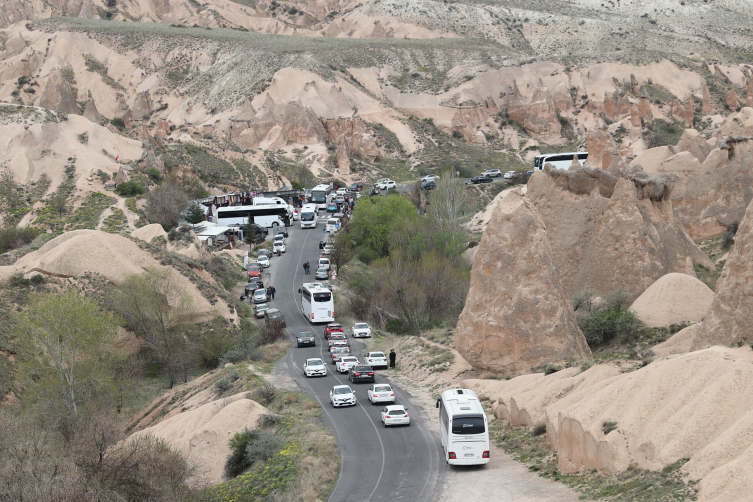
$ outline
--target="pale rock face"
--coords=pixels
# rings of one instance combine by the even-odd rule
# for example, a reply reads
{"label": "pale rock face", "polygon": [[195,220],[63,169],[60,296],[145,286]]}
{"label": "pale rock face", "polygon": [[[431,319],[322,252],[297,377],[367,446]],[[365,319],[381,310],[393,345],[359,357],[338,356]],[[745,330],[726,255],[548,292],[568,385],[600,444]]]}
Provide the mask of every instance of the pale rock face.
{"label": "pale rock face", "polygon": [[101,115],[99,113],[93,99],[90,97],[85,104],[83,116],[92,122],[99,125],[102,121]]}
{"label": "pale rock face", "polygon": [[585,164],[587,166],[602,169],[607,169],[610,165],[614,156],[612,152],[617,150],[616,143],[607,130],[589,130],[587,137],[587,150],[589,154]]}
{"label": "pale rock face", "polygon": [[529,103],[526,103],[516,84],[514,85],[513,92],[508,101],[507,109],[511,119],[521,124],[532,138],[546,142],[551,142],[560,138],[561,126],[556,114],[556,109],[552,95],[545,87],[539,86],[535,91]]}
{"label": "pale rock face", "polygon": [[[268,95],[259,112],[248,121],[236,119],[232,122],[231,139],[234,143],[242,148],[258,148],[262,143],[283,146],[289,141],[306,145],[324,143],[326,136],[326,131],[312,109],[303,106],[298,102],[277,103]],[[248,102],[244,107],[241,116],[248,116],[254,108]]]}
{"label": "pale rock face", "polygon": [[647,122],[653,121],[653,115],[650,106],[649,99],[645,92],[639,97],[638,108],[640,118]]}
{"label": "pale rock face", "polygon": [[707,85],[704,80],[702,91],[702,106],[701,111],[702,115],[707,115],[711,112],[710,93]]}
{"label": "pale rock face", "polygon": [[[458,351],[476,369],[504,375],[514,375],[529,372],[532,367],[555,362],[571,357],[582,359],[592,357],[586,341],[577,325],[570,300],[562,288],[544,223],[528,198],[520,193],[512,193],[500,201],[483,236],[472,268],[470,289],[464,309],[459,319],[455,340]],[[521,256],[520,249],[527,250]]]}
{"label": "pale rock face", "polygon": [[63,76],[59,68],[56,68],[51,71],[46,84],[41,94],[39,106],[50,110],[63,112],[69,114],[81,114],[70,86]]}
{"label": "pale rock face", "polygon": [[630,104],[627,95],[617,90],[610,94],[605,91],[604,98],[604,113],[607,118],[614,121],[626,116],[630,111]]}
{"label": "pale rock face", "polygon": [[698,279],[685,274],[671,273],[660,278],[638,297],[630,307],[646,326],[668,326],[685,322],[698,322],[704,319],[714,298],[714,292],[705,284]]}
{"label": "pale rock face", "polygon": [[729,89],[726,95],[725,102],[728,108],[732,111],[736,111],[739,107],[739,101],[735,89]]}
{"label": "pale rock face", "polygon": [[363,130],[363,123],[359,117],[350,117],[352,118],[328,119],[322,119],[322,123],[326,131],[327,138],[336,145],[336,156],[340,172],[346,174],[350,173],[350,157],[354,155],[371,162],[375,161],[379,154],[379,151],[373,138]]}
{"label": "pale rock face", "polygon": [[136,120],[140,120],[152,112],[152,100],[149,91],[145,91],[145,92],[138,95],[132,107],[131,108],[132,118]]}
{"label": "pale rock face", "polygon": [[619,177],[600,169],[582,168],[568,171],[546,168],[535,172],[528,183],[528,194],[546,226],[553,253],[553,258],[568,298],[582,289],[593,289],[602,294],[622,288],[635,298],[660,277],[671,272],[684,273],[695,277],[693,262],[713,267],[711,261],[693,242],[675,217],[671,200],[672,186],[670,181],[625,167]]}
{"label": "pale rock face", "polygon": [[[454,134],[460,133],[467,143],[477,143],[476,135],[477,129],[480,126],[488,119],[488,114],[484,108],[477,107],[473,108],[458,108],[452,119],[451,126],[451,132]],[[486,142],[484,137],[483,143]]]}
{"label": "pale rock face", "polygon": [[753,266],[753,203],[748,208],[735,236],[735,241],[717,284],[716,293],[709,313],[695,337],[691,349],[696,350],[712,345],[730,345],[750,339],[753,332]]}
{"label": "pale rock face", "polygon": [[678,153],[683,152],[690,152],[699,162],[703,162],[711,151],[711,148],[704,137],[695,129],[686,129],[684,132],[675,148]]}

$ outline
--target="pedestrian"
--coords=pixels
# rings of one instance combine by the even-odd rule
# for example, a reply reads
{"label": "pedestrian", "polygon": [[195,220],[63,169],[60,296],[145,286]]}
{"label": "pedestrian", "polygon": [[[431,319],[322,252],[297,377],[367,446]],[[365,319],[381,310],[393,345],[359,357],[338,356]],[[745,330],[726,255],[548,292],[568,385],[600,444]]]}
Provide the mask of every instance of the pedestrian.
{"label": "pedestrian", "polygon": [[276,289],[275,290],[274,286],[270,286],[271,294],[271,299],[274,300]]}
{"label": "pedestrian", "polygon": [[243,295],[240,296],[240,301],[243,302],[244,302],[244,301],[246,297]]}
{"label": "pedestrian", "polygon": [[394,349],[391,349],[389,355],[389,367],[391,368],[395,368],[396,362],[396,354]]}
{"label": "pedestrian", "polygon": [[309,273],[307,271],[307,263],[303,263],[304,274],[305,274]]}
{"label": "pedestrian", "polygon": [[266,288],[266,293],[269,299],[270,298],[271,300],[271,294],[272,296],[271,289],[272,289],[270,285],[269,287]]}
{"label": "pedestrian", "polygon": [[310,274],[310,264],[308,260],[305,264],[306,266],[306,273],[307,275]]}

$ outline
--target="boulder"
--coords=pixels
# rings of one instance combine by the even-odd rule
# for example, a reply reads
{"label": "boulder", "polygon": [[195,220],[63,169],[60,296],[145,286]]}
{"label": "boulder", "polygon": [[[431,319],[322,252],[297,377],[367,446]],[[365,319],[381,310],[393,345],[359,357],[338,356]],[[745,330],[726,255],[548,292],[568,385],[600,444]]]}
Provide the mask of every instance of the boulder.
{"label": "boulder", "polygon": [[693,264],[700,263],[713,268],[711,261],[693,242],[675,217],[671,199],[672,181],[626,167],[618,178],[607,171],[583,167],[572,171],[546,169],[534,173],[528,183],[528,195],[546,226],[555,261],[567,298],[583,289],[593,289],[602,294],[621,288],[636,298],[659,278],[667,273],[676,272],[695,276]]}
{"label": "boulder", "polygon": [[69,83],[63,76],[60,68],[55,67],[50,73],[41,93],[39,106],[49,110],[62,112],[68,114],[79,114],[81,113]]}
{"label": "boulder", "polygon": [[526,195],[516,192],[501,199],[482,237],[472,270],[470,288],[464,309],[459,318],[455,341],[458,351],[475,369],[505,375],[515,375],[528,372],[534,367],[570,358],[590,359],[591,353],[577,324],[569,297],[562,288],[544,223]]}
{"label": "boulder", "polygon": [[712,345],[730,345],[750,341],[753,337],[753,268],[753,207],[750,203],[735,236],[735,241],[717,283],[715,296],[708,314],[694,340],[691,349],[696,350]]}
{"label": "boulder", "polygon": [[675,152],[690,152],[701,164],[706,158],[710,152],[711,148],[705,138],[695,129],[686,129],[675,147]]}
{"label": "boulder", "polygon": [[630,307],[645,325],[654,327],[661,326],[668,326],[685,322],[699,322],[705,317],[714,298],[714,292],[705,284],[699,280],[686,274],[672,273],[663,276],[656,281],[637,298]]}
{"label": "boulder", "polygon": [[725,103],[729,110],[733,111],[737,111],[740,106],[738,97],[735,90],[731,88],[728,91],[725,98]]}
{"label": "boulder", "polygon": [[587,150],[589,154],[585,162],[585,166],[602,169],[607,169],[610,165],[614,156],[613,152],[617,149],[615,142],[610,133],[605,129],[600,129],[596,130],[589,130],[587,136]]}

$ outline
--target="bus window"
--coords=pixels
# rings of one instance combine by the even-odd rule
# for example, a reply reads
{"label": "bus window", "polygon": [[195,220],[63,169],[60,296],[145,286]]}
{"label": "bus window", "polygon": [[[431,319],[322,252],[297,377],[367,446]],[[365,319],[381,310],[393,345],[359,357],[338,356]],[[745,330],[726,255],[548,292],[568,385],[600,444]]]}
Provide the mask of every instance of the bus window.
{"label": "bus window", "polygon": [[452,434],[466,435],[481,434],[486,431],[483,417],[453,417],[452,426]]}
{"label": "bus window", "polygon": [[314,293],[314,301],[317,302],[329,302],[331,298],[331,293]]}

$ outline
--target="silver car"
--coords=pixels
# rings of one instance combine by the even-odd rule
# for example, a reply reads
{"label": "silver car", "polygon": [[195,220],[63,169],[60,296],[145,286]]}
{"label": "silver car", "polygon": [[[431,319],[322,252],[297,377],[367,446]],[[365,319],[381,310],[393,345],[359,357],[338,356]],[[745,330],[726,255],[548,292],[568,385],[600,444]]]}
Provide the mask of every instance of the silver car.
{"label": "silver car", "polygon": [[268,296],[267,298],[266,290],[262,288],[263,289],[257,289],[253,294],[253,300],[255,304],[264,303],[268,301]]}

